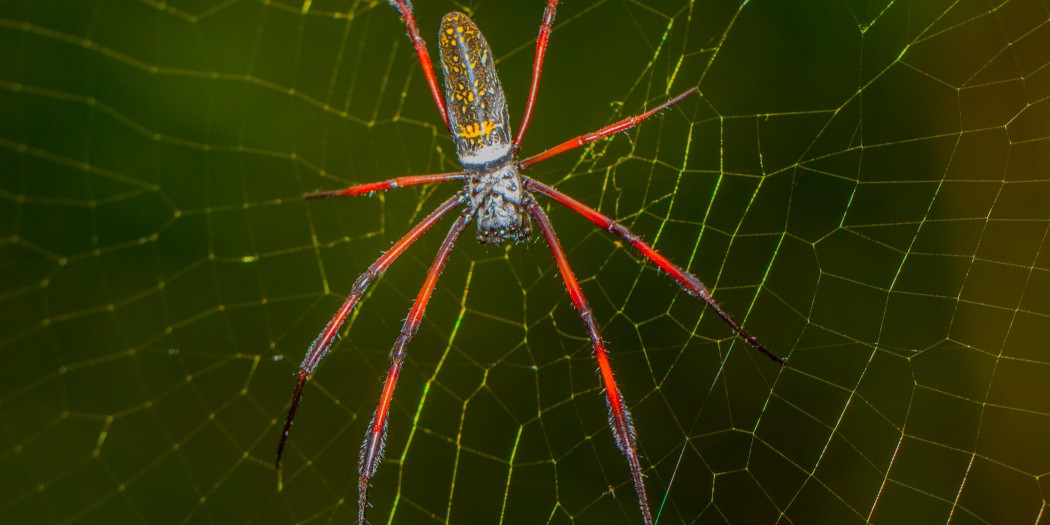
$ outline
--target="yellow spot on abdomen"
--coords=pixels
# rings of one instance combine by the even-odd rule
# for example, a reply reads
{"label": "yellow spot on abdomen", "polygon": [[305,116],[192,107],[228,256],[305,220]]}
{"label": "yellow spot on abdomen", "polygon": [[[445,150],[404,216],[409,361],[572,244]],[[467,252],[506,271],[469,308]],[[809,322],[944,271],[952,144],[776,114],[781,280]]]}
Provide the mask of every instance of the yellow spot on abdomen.
{"label": "yellow spot on abdomen", "polygon": [[478,124],[469,124],[462,127],[458,134],[461,138],[465,138],[467,139],[479,137],[489,134],[495,127],[494,123],[490,120],[485,120]]}

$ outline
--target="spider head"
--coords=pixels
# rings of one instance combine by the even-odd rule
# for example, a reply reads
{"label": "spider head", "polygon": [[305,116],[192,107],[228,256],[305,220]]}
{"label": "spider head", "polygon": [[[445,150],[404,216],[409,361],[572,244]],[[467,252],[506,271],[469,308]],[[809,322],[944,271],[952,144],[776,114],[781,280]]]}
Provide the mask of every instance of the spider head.
{"label": "spider head", "polygon": [[468,181],[468,192],[470,200],[469,211],[473,213],[477,222],[477,238],[480,243],[497,245],[507,241],[518,242],[527,238],[531,231],[531,224],[527,209],[527,205],[531,197],[524,188],[520,175],[512,162],[508,162],[494,169],[480,170],[471,175]]}
{"label": "spider head", "polygon": [[531,233],[531,222],[523,205],[508,203],[497,195],[486,199],[483,207],[476,212],[477,222],[477,238],[479,242],[487,244],[498,245],[508,241],[519,242],[528,238]]}

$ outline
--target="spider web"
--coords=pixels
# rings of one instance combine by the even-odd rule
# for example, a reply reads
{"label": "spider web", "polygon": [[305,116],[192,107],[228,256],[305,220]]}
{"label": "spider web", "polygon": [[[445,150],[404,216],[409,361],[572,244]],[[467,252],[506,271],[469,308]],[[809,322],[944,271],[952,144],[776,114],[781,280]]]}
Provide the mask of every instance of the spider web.
{"label": "spider web", "polygon": [[[614,217],[704,280],[729,312],[791,365],[781,369],[736,340],[720,320],[617,240],[556,205],[549,211],[598,318],[638,429],[650,498],[661,523],[1046,523],[1050,453],[1050,248],[1050,7],[1039,1],[782,2],[571,0],[560,5],[526,155],[641,110],[695,85],[701,93],[637,129],[537,166],[529,173]],[[449,222],[421,239],[375,284],[309,385],[290,441],[281,486],[271,464],[298,360],[368,263],[457,188],[408,188],[369,198],[304,203],[302,194],[401,175],[455,170],[454,148],[433,108],[397,14],[383,1],[140,1],[0,3],[0,407],[0,521],[5,523],[258,522],[351,522],[356,512],[356,461],[396,334]],[[641,523],[629,473],[606,425],[604,401],[587,339],[542,241],[494,249],[465,239],[452,256],[409,355],[392,409],[387,454],[371,489],[371,523]],[[521,117],[542,2],[416,0],[421,32],[431,40],[443,12],[471,11],[493,46],[514,119]]]}

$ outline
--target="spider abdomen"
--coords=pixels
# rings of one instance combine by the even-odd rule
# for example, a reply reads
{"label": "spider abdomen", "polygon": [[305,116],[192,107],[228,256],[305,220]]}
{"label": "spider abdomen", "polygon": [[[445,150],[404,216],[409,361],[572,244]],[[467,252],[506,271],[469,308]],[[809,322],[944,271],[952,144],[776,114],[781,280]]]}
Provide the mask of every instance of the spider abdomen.
{"label": "spider abdomen", "polygon": [[493,55],[485,38],[475,23],[465,14],[458,12],[450,12],[443,17],[439,37],[440,56],[444,76],[445,94],[449,124],[461,164],[466,168],[488,165],[500,160],[509,160],[511,153],[511,131],[506,100],[493,63]]}

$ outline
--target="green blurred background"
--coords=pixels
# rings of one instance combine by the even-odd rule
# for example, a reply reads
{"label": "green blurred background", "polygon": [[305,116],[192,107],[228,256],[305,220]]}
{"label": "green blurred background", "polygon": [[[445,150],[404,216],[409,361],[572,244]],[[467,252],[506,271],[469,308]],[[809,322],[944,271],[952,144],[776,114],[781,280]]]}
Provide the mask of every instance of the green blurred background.
{"label": "green blurred background", "polygon": [[[650,498],[660,523],[1047,523],[1050,459],[1050,6],[1038,1],[783,2],[568,0],[560,5],[525,155],[637,112],[696,85],[701,93],[637,129],[537,166],[528,172],[618,219],[705,281],[728,311],[791,365],[782,369],[736,340],[720,320],[621,243],[556,205],[549,211],[602,327],[624,395],[633,408]],[[272,458],[300,357],[369,263],[456,187],[415,187],[366,198],[304,202],[302,194],[395,176],[457,169],[454,148],[435,111],[398,15],[385,1],[76,1],[0,2],[0,523],[348,523],[356,515],[356,464],[360,442],[377,399],[390,348],[450,220],[409,250],[372,289],[306,390],[279,482]],[[449,262],[410,354],[392,410],[387,453],[371,488],[371,523],[641,524],[627,466],[613,442],[590,347],[542,241],[493,249],[466,235]],[[416,1],[422,36],[432,42],[442,13],[462,9],[473,15],[492,45],[515,123],[524,105],[542,0]]]}

